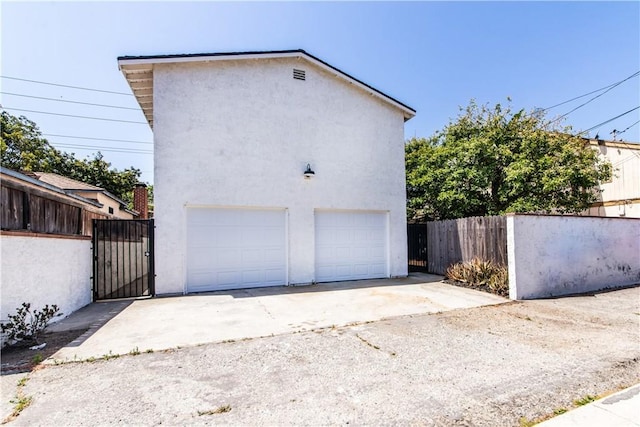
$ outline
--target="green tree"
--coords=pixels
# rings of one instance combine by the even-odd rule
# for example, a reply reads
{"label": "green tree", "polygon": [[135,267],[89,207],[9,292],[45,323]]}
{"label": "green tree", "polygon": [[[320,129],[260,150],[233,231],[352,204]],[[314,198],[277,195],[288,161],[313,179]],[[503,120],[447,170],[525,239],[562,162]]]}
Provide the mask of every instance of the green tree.
{"label": "green tree", "polygon": [[472,101],[457,118],[430,138],[412,138],[406,145],[408,218],[443,219],[504,214],[509,212],[576,213],[588,208],[599,196],[598,183],[611,178],[611,165],[598,159],[597,153],[582,138],[572,135],[570,127],[562,127],[552,121],[546,121],[542,112],[527,113],[523,110],[513,113],[510,108],[479,106]]}
{"label": "green tree", "polygon": [[72,153],[62,152],[51,145],[42,135],[36,124],[24,116],[16,117],[2,110],[1,115],[0,161],[3,167],[18,171],[49,172],[61,175],[103,188],[118,197],[130,203],[132,189],[139,180],[141,171],[132,167],[121,171],[111,167],[110,163],[104,160],[103,155],[99,152],[82,160],[76,159]]}

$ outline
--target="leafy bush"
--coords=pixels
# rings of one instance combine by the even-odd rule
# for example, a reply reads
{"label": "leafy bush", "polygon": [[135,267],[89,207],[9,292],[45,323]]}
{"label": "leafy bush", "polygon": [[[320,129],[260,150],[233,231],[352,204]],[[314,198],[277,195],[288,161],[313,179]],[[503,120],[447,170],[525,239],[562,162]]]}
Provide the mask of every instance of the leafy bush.
{"label": "leafy bush", "polygon": [[508,283],[508,272],[506,267],[491,261],[484,261],[478,258],[474,258],[470,261],[457,263],[449,266],[446,272],[446,277],[451,280],[465,283],[473,287],[486,287],[493,292],[500,295],[507,296],[509,288]]}
{"label": "leafy bush", "polygon": [[61,315],[58,306],[54,304],[50,306],[46,305],[40,310],[31,310],[31,303],[22,303],[21,307],[16,309],[16,314],[10,315],[7,323],[0,325],[2,332],[7,334],[7,339],[11,342],[16,342],[23,341],[26,343],[30,343],[34,342],[39,344],[38,339],[40,335],[44,330],[49,322],[53,317]]}

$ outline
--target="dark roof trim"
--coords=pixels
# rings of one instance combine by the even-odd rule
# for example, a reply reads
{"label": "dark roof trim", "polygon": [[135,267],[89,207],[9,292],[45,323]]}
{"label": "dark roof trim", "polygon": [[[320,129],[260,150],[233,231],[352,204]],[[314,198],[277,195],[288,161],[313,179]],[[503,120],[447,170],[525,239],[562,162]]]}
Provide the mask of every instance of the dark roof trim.
{"label": "dark roof trim", "polygon": [[294,49],[292,50],[259,51],[228,52],[206,53],[182,54],[149,55],[135,56],[119,56],[117,61],[124,60],[160,59],[186,58],[207,57],[232,56],[262,55],[263,54],[279,54],[302,53],[311,56],[308,53],[301,49]]}
{"label": "dark roof trim", "polygon": [[314,56],[302,49],[296,49],[292,50],[257,51],[235,52],[202,53],[188,54],[157,55],[135,56],[122,56],[118,57],[118,61],[137,60],[170,59],[210,57],[239,56],[293,54],[298,53],[308,57],[339,73],[348,78],[355,81],[382,96],[387,98],[409,110],[415,115],[416,110],[366,83]]}

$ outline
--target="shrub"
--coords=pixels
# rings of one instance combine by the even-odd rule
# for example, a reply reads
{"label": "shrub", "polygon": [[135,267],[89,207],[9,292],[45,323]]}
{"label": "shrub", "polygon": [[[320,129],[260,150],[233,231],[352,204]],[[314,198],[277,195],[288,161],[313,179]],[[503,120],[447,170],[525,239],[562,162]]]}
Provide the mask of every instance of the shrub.
{"label": "shrub", "polygon": [[446,277],[451,280],[465,283],[473,287],[485,287],[497,294],[502,295],[508,295],[508,272],[506,267],[491,261],[484,261],[478,258],[474,258],[467,262],[462,262],[454,264],[448,267],[446,273]]}
{"label": "shrub", "polygon": [[46,305],[40,310],[31,310],[31,303],[22,303],[22,305],[16,309],[16,314],[10,315],[7,323],[0,325],[2,332],[7,334],[7,339],[11,342],[16,342],[23,341],[26,343],[30,343],[34,342],[39,344],[38,339],[40,335],[44,330],[51,319],[56,316],[61,315],[58,306],[54,304],[50,306]]}

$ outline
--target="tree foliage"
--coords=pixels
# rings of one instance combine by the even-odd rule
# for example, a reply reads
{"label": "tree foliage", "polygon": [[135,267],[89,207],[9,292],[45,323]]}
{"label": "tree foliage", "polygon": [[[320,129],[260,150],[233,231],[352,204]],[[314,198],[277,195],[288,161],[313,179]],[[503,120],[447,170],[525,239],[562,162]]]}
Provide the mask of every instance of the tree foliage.
{"label": "tree foliage", "polygon": [[542,112],[527,113],[523,110],[513,113],[509,107],[505,109],[499,104],[492,108],[477,105],[473,100],[457,118],[430,138],[413,138],[406,145],[408,219],[449,219],[473,216],[499,215],[510,212],[575,213],[582,211],[598,199],[598,183],[611,178],[611,165],[598,159],[597,153],[582,138],[571,135],[571,129],[546,121]]}
{"label": "tree foliage", "polygon": [[17,171],[45,172],[54,173],[103,188],[118,197],[130,203],[133,186],[139,181],[141,171],[132,167],[120,171],[111,167],[110,163],[104,160],[103,155],[99,152],[90,157],[80,160],[74,157],[73,153],[62,152],[51,145],[42,135],[36,124],[24,116],[16,117],[2,110],[1,115],[1,127],[0,150],[2,166]]}

